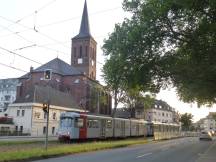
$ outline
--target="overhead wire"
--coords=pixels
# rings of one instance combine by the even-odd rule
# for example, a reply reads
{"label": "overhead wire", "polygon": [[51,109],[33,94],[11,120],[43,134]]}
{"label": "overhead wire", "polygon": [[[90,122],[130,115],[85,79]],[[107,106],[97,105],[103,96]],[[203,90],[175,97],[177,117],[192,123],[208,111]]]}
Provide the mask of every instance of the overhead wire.
{"label": "overhead wire", "polygon": [[10,32],[15,34],[13,35],[15,35],[24,40],[32,44],[36,44],[35,46],[31,46],[33,47],[37,46],[38,47],[53,51],[68,55],[67,53],[60,51],[56,49],[51,48],[41,45],[37,45],[35,42],[29,40],[22,36],[18,33],[13,33],[15,32],[11,30],[6,27],[5,27],[1,25],[0,25],[3,29],[4,28]]}
{"label": "overhead wire", "polygon": [[0,46],[0,50],[1,49],[8,52],[9,53],[10,53],[23,58],[32,62],[42,65],[43,64],[39,62],[29,58],[21,55],[17,53],[7,49]]}
{"label": "overhead wire", "polygon": [[[66,46],[61,44],[62,43],[57,40],[41,32],[37,29],[36,31],[35,28],[32,28],[22,24],[18,23],[16,23],[16,24],[30,30],[32,30],[36,33],[37,33],[43,36],[44,37],[45,37],[53,41],[58,43],[63,46],[67,48],[70,48]],[[11,22],[15,23],[13,20],[11,20],[2,16],[0,16],[0,18],[1,18],[9,22]],[[14,33],[16,34],[20,33],[18,32]]]}
{"label": "overhead wire", "polygon": [[10,68],[23,72],[27,73],[25,72],[28,72],[19,68],[17,68],[13,66],[5,64],[0,62],[0,65]]}
{"label": "overhead wire", "polygon": [[[18,23],[29,17],[33,16],[35,13],[35,11],[37,11],[37,14],[40,10],[41,11],[49,6],[55,2],[57,0],[54,0],[50,1],[38,9],[33,12],[24,16],[21,18],[15,21],[15,23],[12,23],[6,27],[8,28],[16,24],[17,23]],[[0,32],[4,31],[5,30],[1,30]]]}
{"label": "overhead wire", "polygon": [[[29,27],[19,23],[28,16],[26,16],[16,21],[10,20],[2,16],[0,16],[0,18],[1,18],[7,21],[12,22],[12,24],[17,24],[29,30],[33,30],[37,33],[38,33],[51,40],[57,43],[62,45],[63,43],[58,41],[47,35],[36,30],[36,26],[34,23],[34,28]],[[5,49],[1,47],[0,48],[8,52],[24,58],[28,60],[36,63],[42,65],[42,63],[40,63],[37,61],[35,61],[26,57],[9,50]],[[56,22],[49,24],[47,24],[39,26],[40,28],[43,27],[44,27],[57,24],[62,23],[66,21],[68,21],[79,18],[80,17],[75,17],[70,19],[59,21],[60,22]],[[14,32],[9,29],[9,27],[5,27],[5,29],[9,30],[9,31],[18,36],[26,41],[33,43],[33,42],[27,39],[20,35],[18,34],[21,32]],[[53,0],[51,1],[39,9],[37,10],[33,13],[30,15],[34,14],[38,14],[37,13],[51,4],[57,0]],[[91,15],[98,14],[114,10],[121,8],[122,7],[116,7],[111,9],[99,11],[91,14]],[[42,46],[43,45],[36,45],[39,47],[45,48],[51,50],[62,53],[67,54],[63,52],[57,50]],[[25,47],[19,49],[23,49],[29,47],[31,46],[29,46]],[[97,61],[97,63],[102,64],[102,63]],[[69,48],[71,47],[66,47]],[[35,47],[35,44],[34,45]]]}
{"label": "overhead wire", "polygon": [[[39,25],[38,28],[42,28],[55,25],[67,22],[73,20],[80,18],[80,16],[75,16],[77,17],[74,17],[67,19],[62,20],[50,23],[49,24]],[[93,13],[88,14],[90,15],[95,15],[103,13],[108,12],[122,8],[118,6],[118,7],[113,8],[105,10],[98,11]],[[18,31],[15,33],[21,33],[31,30],[33,30],[33,28],[29,28],[27,29]],[[0,37],[6,37],[11,35],[12,34],[8,34],[4,35],[1,35]],[[3,18],[3,17],[0,16],[0,18],[4,19]]]}

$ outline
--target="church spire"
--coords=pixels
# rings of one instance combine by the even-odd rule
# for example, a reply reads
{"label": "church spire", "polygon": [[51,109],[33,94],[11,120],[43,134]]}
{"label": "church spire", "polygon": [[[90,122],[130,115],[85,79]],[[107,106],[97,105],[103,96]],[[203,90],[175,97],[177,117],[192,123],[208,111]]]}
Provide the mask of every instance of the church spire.
{"label": "church spire", "polygon": [[85,2],[83,10],[82,18],[80,28],[79,34],[74,38],[90,37],[91,37],[90,30],[89,22],[88,13],[87,4],[86,0],[85,1]]}

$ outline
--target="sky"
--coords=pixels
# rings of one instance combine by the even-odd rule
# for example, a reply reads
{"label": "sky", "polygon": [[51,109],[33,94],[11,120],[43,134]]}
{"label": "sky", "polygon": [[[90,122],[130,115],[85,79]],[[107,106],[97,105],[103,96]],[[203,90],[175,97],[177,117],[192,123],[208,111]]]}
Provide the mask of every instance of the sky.
{"label": "sky", "polygon": [[[31,66],[35,68],[57,57],[70,64],[71,50],[71,38],[78,34],[81,20],[82,12],[84,4],[84,0],[0,0],[0,79],[19,77],[28,72]],[[103,83],[102,74],[101,69],[105,61],[101,47],[102,47],[104,39],[108,38],[109,34],[113,31],[115,24],[120,23],[127,17],[130,17],[130,13],[124,12],[122,8],[122,0],[87,0],[91,34],[97,42],[97,80]],[[184,112],[192,113],[195,121],[208,115],[209,111],[216,111],[216,107],[210,109],[205,107],[197,108],[196,104],[187,104],[179,101],[177,97],[174,89],[167,89],[161,91],[157,96],[157,98],[165,101],[171,106],[181,113],[186,113]],[[26,57],[31,59],[26,59],[22,57]],[[15,67],[16,69],[10,68]]]}

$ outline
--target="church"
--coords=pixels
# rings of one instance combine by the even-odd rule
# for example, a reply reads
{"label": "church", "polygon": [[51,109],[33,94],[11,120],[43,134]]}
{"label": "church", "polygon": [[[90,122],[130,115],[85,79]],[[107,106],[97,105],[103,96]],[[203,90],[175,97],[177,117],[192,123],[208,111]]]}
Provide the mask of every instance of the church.
{"label": "church", "polygon": [[[60,115],[61,112],[70,111],[91,113],[95,114],[110,115],[111,111],[112,100],[109,93],[96,79],[96,68],[97,56],[96,54],[97,44],[90,32],[87,4],[85,0],[79,33],[72,38],[71,56],[70,65],[59,58],[56,58],[41,66],[35,69],[31,66],[29,73],[19,78],[19,84],[17,88],[17,92],[16,101],[10,105],[7,113],[14,118],[15,129],[35,136],[43,135],[46,128],[46,116],[42,109],[42,104],[48,100],[50,101],[50,129],[49,131],[50,135],[55,135]],[[45,71],[49,70],[51,76],[48,81],[45,77]]]}

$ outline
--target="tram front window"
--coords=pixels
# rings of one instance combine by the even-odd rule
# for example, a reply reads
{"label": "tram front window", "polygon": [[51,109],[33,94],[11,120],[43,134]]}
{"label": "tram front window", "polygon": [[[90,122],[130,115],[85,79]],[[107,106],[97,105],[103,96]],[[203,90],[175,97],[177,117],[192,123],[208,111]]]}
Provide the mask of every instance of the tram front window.
{"label": "tram front window", "polygon": [[72,127],[72,120],[74,119],[70,118],[61,118],[60,127]]}

